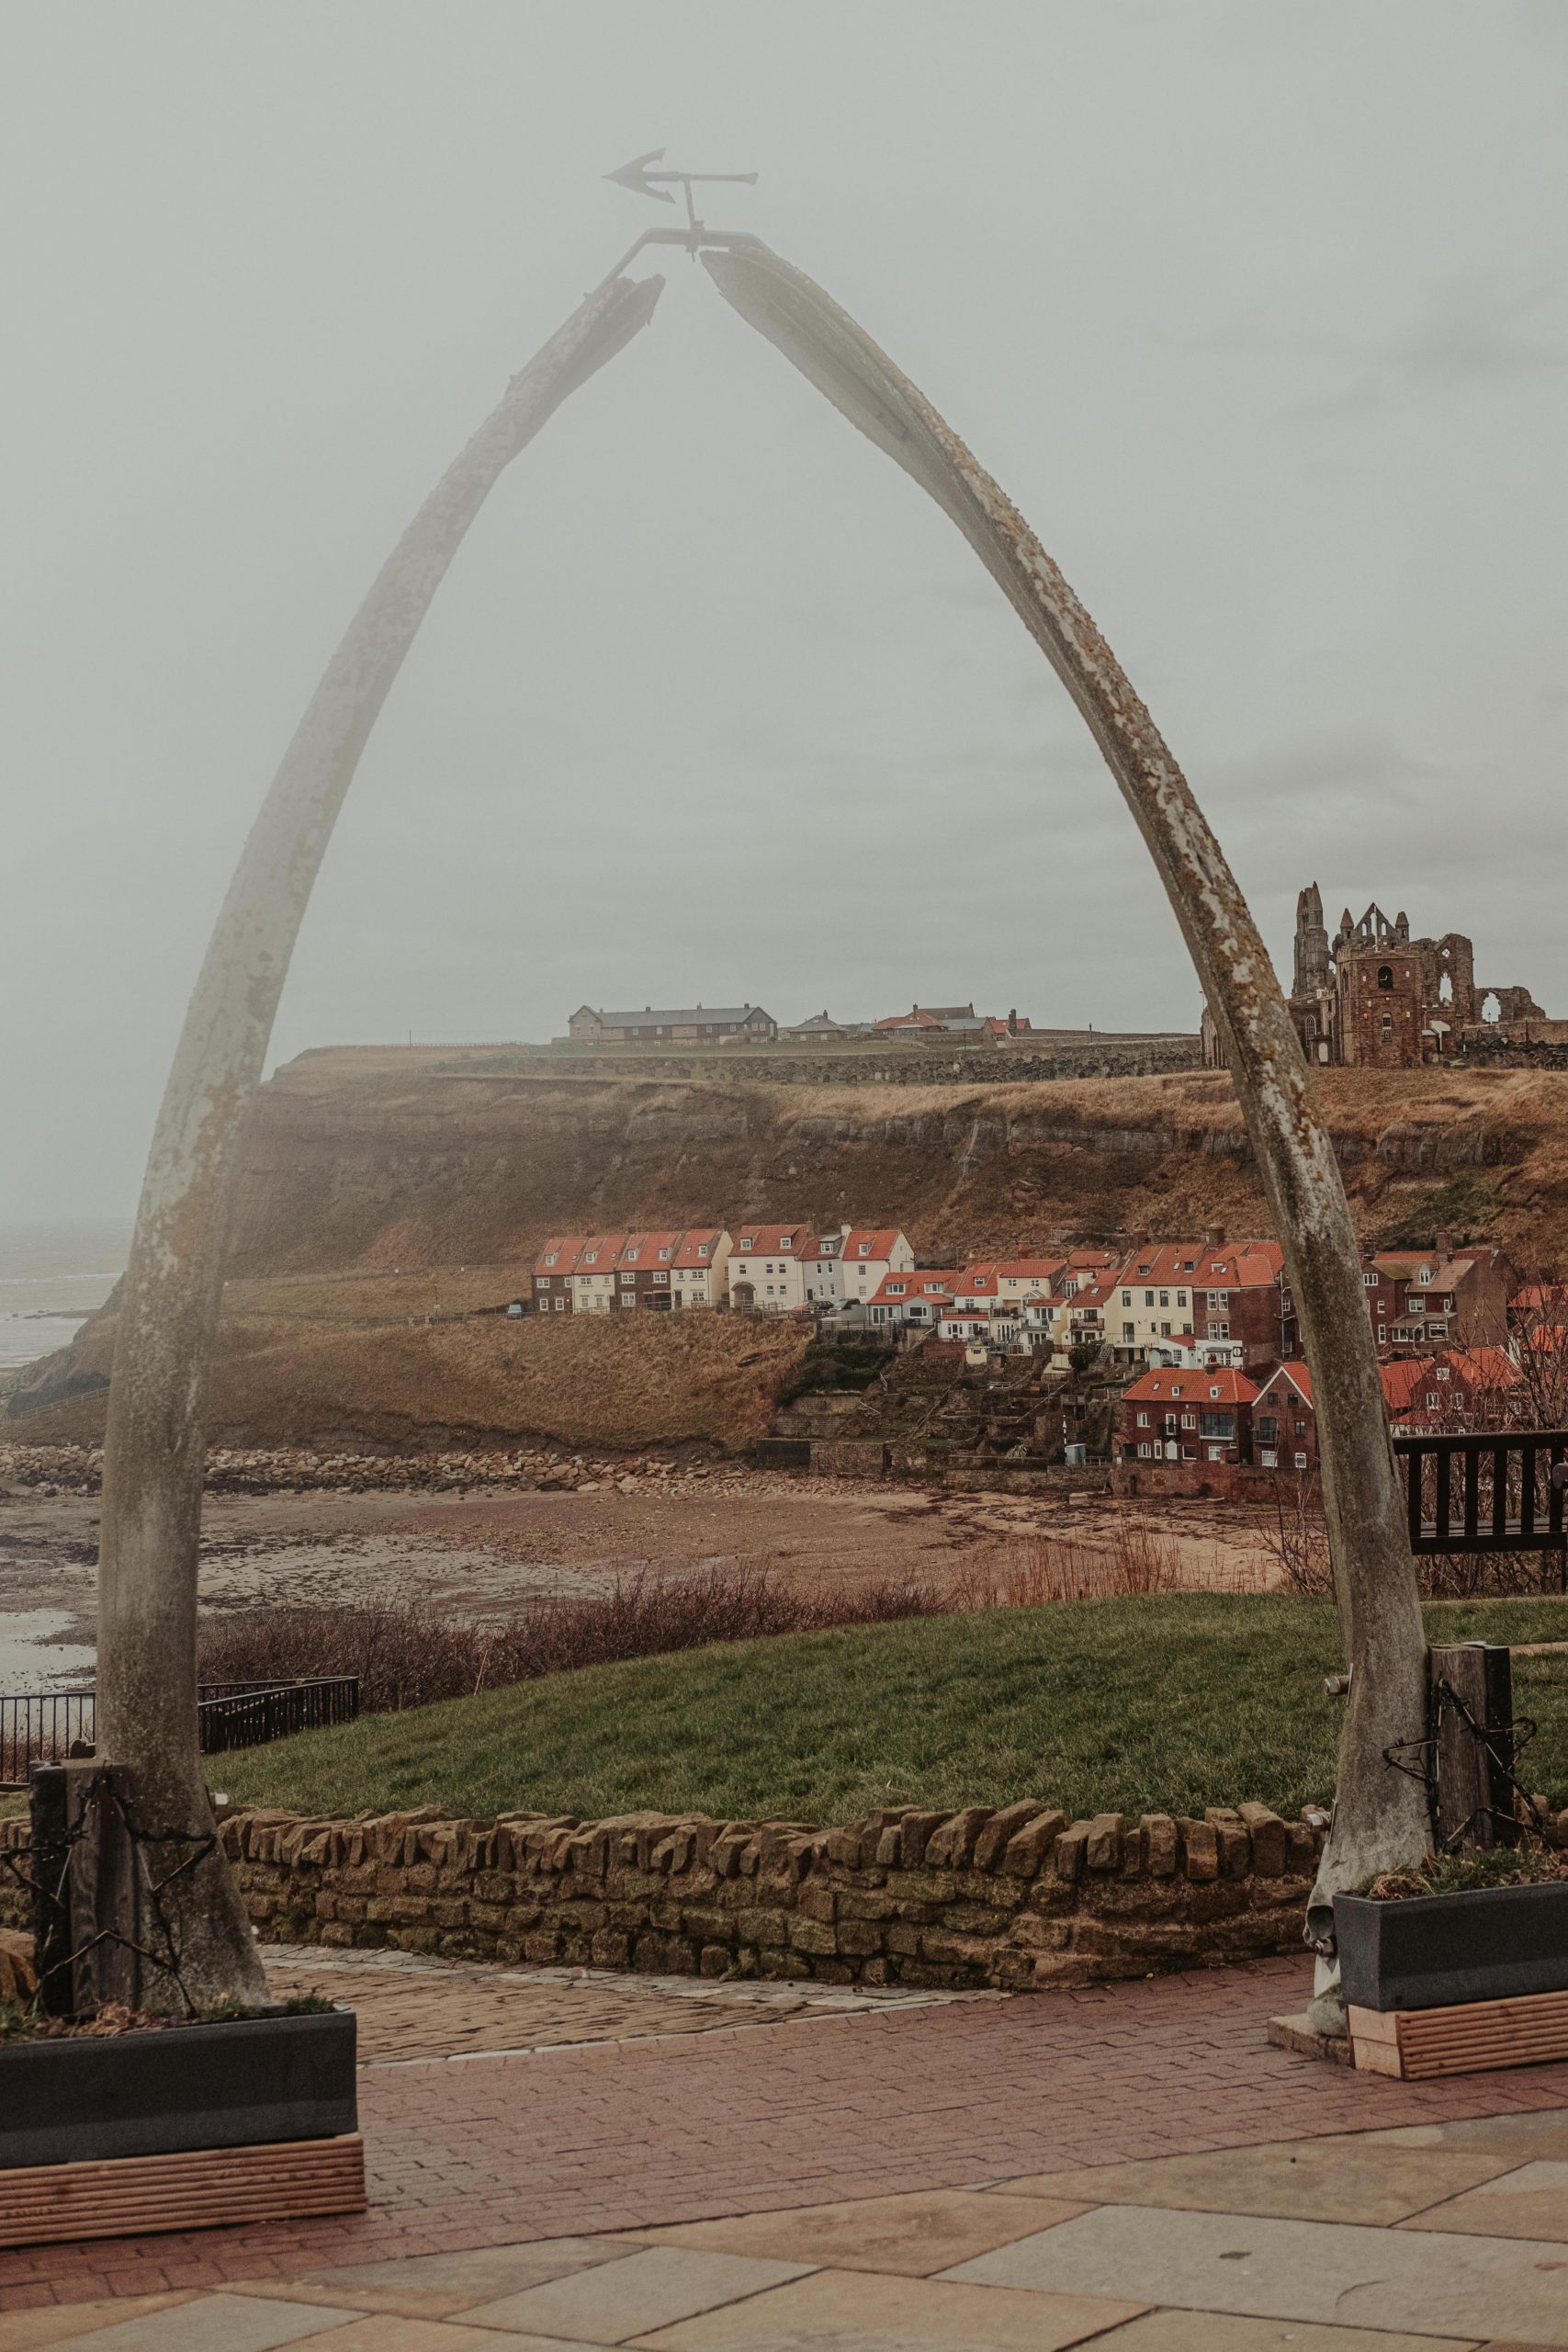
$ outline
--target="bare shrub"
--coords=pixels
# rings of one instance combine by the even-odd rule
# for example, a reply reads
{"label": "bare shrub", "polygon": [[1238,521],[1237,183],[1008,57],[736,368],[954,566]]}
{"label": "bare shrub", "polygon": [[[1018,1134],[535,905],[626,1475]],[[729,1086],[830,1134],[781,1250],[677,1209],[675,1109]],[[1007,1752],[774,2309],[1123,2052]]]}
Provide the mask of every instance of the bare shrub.
{"label": "bare shrub", "polygon": [[621,1578],[606,1592],[585,1600],[552,1599],[496,1623],[477,1624],[440,1615],[420,1602],[404,1600],[243,1611],[202,1625],[198,1668],[202,1681],[236,1681],[342,1675],[358,1677],[362,1707],[370,1713],[401,1709],[583,1667],[674,1652],[716,1643],[946,1612],[964,1604],[957,1594],[896,1578],[846,1589],[824,1584],[812,1592],[783,1588],[767,1570],[716,1566],[679,1578],[660,1578],[642,1571]]}
{"label": "bare shrub", "polygon": [[1320,1485],[1314,1476],[1280,1474],[1272,1484],[1273,1521],[1264,1523],[1261,1539],[1278,1571],[1278,1580],[1287,1590],[1316,1598],[1329,1597],[1334,1589]]}

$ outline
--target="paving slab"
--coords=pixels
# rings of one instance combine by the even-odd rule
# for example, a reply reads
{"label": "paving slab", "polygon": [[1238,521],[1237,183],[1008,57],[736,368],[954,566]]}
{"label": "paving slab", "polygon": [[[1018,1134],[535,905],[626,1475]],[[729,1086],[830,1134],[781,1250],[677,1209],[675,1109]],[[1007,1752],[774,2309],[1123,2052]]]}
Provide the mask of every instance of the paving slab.
{"label": "paving slab", "polygon": [[[1376,2130],[1357,2135],[1364,2142],[1432,2149],[1496,2152],[1512,2155],[1519,2165],[1530,2159],[1568,2158],[1568,2105],[1556,2105],[1532,2109],[1513,2110],[1455,2120],[1432,2121]],[[1494,2075],[1489,2079],[1495,2084],[1506,2079]]]}
{"label": "paving slab", "polygon": [[[355,2310],[440,2320],[505,2296],[620,2258],[643,2241],[617,2235],[558,2239],[341,2267],[288,2281],[233,2281],[234,2290],[288,2300],[343,2304]],[[0,2334],[0,2352],[8,2350]]]}
{"label": "paving slab", "polygon": [[[309,2340],[322,2352],[611,2352],[611,2347],[586,2346],[559,2339],[486,2330],[416,2318],[367,2317]],[[220,2339],[213,2337],[211,2352],[227,2352]]]}
{"label": "paving slab", "polygon": [[1458,2196],[1419,2217],[1418,2226],[1432,2230],[1532,2240],[1568,2240],[1568,2160],[1540,2160],[1521,2165],[1486,2186]]}
{"label": "paving slab", "polygon": [[1003,2185],[1007,2194],[1077,2199],[1085,2204],[1112,2203],[1334,2222],[1393,2224],[1507,2171],[1518,2159],[1510,2154],[1463,2149],[1414,2148],[1381,2140],[1337,2136],[1327,2140],[1299,2142],[1030,2176]]}
{"label": "paving slab", "polygon": [[1061,2296],[871,2274],[824,2270],[745,2302],[632,2339],[644,2352],[803,2352],[818,2346],[839,2352],[1053,2352],[1089,2340],[1138,2312],[1139,2304],[1100,2297]]}
{"label": "paving slab", "polygon": [[344,2324],[343,2310],[221,2294],[184,2302],[132,2318],[118,2320],[63,2340],[85,2352],[267,2352],[317,2336]]}
{"label": "paving slab", "polygon": [[97,2301],[17,2311],[0,2316],[0,2352],[45,2352],[45,2347],[73,2342],[94,2329],[100,2329],[155,2312],[166,2311],[192,2299],[187,2291],[169,2290],[162,2293]]}
{"label": "paving slab", "polygon": [[[1271,2320],[1247,2316],[1168,2310],[1147,2313],[1096,2340],[1095,2352],[1476,2352],[1461,2339]],[[1527,2352],[1527,2347],[1511,2347],[1511,2352]],[[1493,2346],[1487,2352],[1504,2352],[1504,2347]]]}
{"label": "paving slab", "polygon": [[1149,2303],[1487,2341],[1506,2338],[1549,2346],[1568,2346],[1568,2242],[1504,2242],[1488,2238],[1147,2208],[1109,2206],[960,2266],[947,2276],[959,2281],[1061,2293],[1096,2293],[1111,2285]]}
{"label": "paving slab", "polygon": [[657,2242],[865,2270],[924,2277],[1022,2236],[1071,2219],[1086,2210],[1086,2204],[1034,2197],[940,2191],[840,2202],[694,2224],[644,2233]]}
{"label": "paving slab", "polygon": [[641,2333],[728,2305],[802,2276],[804,2266],[796,2263],[664,2245],[638,2249],[615,2261],[474,2307],[465,2317],[474,2328],[513,2329],[599,2345],[616,2346]]}

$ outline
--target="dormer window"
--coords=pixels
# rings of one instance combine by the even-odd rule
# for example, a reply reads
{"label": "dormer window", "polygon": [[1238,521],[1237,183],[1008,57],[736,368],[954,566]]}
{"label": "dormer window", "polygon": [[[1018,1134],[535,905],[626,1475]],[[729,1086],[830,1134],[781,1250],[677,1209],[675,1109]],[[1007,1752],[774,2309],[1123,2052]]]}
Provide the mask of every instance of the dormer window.
{"label": "dormer window", "polygon": [[672,1254],[671,1250],[668,1248],[660,1250],[659,1256],[661,1262],[669,1261]]}
{"label": "dormer window", "polygon": [[553,1266],[557,1261],[558,1252],[547,1253],[545,1263],[549,1266]]}
{"label": "dormer window", "polygon": [[627,1250],[626,1255],[628,1263],[636,1263],[640,1256],[640,1250],[637,1249]]}
{"label": "dormer window", "polygon": [[755,1247],[754,1237],[741,1237],[739,1246],[742,1251],[751,1251]]}
{"label": "dormer window", "polygon": [[794,1233],[785,1233],[781,1236],[779,1246],[780,1250],[786,1251],[794,1248],[795,1238]]}
{"label": "dormer window", "polygon": [[594,1250],[585,1252],[585,1262],[592,1264],[597,1262],[598,1252]]}
{"label": "dormer window", "polygon": [[1222,1393],[1219,1385],[1212,1385],[1210,1388],[1210,1395],[1212,1398],[1219,1398]]}
{"label": "dormer window", "polygon": [[709,1255],[709,1245],[704,1243],[697,1245],[697,1256],[705,1258]]}

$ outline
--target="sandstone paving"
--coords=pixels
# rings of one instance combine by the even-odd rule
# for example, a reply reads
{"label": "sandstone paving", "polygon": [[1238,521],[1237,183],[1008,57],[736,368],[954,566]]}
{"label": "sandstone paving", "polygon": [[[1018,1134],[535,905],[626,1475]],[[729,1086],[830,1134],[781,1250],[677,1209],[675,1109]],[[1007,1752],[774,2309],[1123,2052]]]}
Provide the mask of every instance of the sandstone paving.
{"label": "sandstone paving", "polygon": [[821,2270],[770,2293],[631,2339],[649,2352],[804,2352],[819,2346],[836,2352],[1055,2352],[1095,2336],[1138,2312],[1138,2304],[1113,2298],[1046,2295],[974,2288],[933,2280]]}
{"label": "sandstone paving", "polygon": [[1072,2219],[1087,2205],[1021,2195],[991,2198],[962,2190],[839,2202],[767,2214],[749,2215],[649,2233],[659,2243],[777,2257],[843,2267],[924,2277],[1022,2235]]}
{"label": "sandstone paving", "polygon": [[[1387,2224],[1397,2222],[1508,2171],[1519,2162],[1517,2154],[1472,2149],[1413,2148],[1358,2138],[1331,2138],[1049,2173],[1005,2184],[1007,2194],[1080,2200],[1084,2204],[1127,2204],[1321,2221]],[[1568,2234],[1567,2203],[1560,2215],[1562,2234]]]}
{"label": "sandstone paving", "polygon": [[619,2345],[651,2329],[734,2303],[803,2275],[804,2266],[796,2263],[667,2246],[640,2248],[614,2262],[585,2270],[474,2307],[464,2317],[474,2327],[523,2329],[592,2345]]}
{"label": "sandstone paving", "polygon": [[[1513,2108],[1493,2114],[1392,2127],[1360,2135],[1366,2142],[1427,2149],[1479,2151],[1508,2155],[1517,2165],[1531,2159],[1568,2158],[1568,2104],[1535,2108]],[[1501,2075],[1488,2078],[1499,2092],[1507,2085],[1533,2081],[1539,2069],[1513,2075]]]}
{"label": "sandstone paving", "polygon": [[1522,2242],[1247,2216],[1109,2206],[958,2267],[947,2275],[958,2281],[1060,2293],[1094,2293],[1110,2282],[1149,2303],[1462,2338],[1568,2346],[1568,2242]]}
{"label": "sandstone paving", "polygon": [[1540,2160],[1525,2164],[1485,2186],[1457,2196],[1421,2215],[1417,2225],[1426,2229],[1529,2240],[1568,2240],[1568,2161]]}
{"label": "sandstone paving", "polygon": [[[252,2294],[312,2299],[357,2310],[440,2321],[507,2295],[617,2259],[643,2241],[620,2234],[573,2237],[398,2258],[321,2270],[296,2281],[235,2281],[236,2290]],[[0,2352],[8,2350],[0,2320]]]}
{"label": "sandstone paving", "polygon": [[[1168,2310],[1148,2312],[1096,2340],[1096,2352],[1475,2352],[1474,2346],[1464,2339],[1274,2320],[1208,2312]],[[1527,2352],[1527,2348],[1494,2346],[1491,2352]]]}
{"label": "sandstone paving", "polygon": [[177,2302],[132,2318],[107,2321],[83,2334],[53,2340],[81,2346],[84,2352],[264,2352],[315,2338],[343,2324],[342,2310],[226,2294]]}

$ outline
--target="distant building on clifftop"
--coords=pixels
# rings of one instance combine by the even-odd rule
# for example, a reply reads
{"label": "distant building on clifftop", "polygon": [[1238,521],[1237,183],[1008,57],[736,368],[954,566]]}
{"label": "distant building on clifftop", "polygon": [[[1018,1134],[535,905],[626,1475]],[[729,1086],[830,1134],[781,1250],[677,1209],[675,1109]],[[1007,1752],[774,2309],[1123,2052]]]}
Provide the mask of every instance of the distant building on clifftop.
{"label": "distant building on clifftop", "polygon": [[[1401,910],[1391,922],[1374,901],[1354,923],[1347,908],[1331,943],[1324,919],[1321,893],[1315,881],[1299,893],[1289,1008],[1305,1057],[1317,1065],[1404,1068],[1451,1058],[1465,1030],[1547,1018],[1528,989],[1517,986],[1490,986],[1475,981],[1473,942],[1462,933],[1412,939],[1408,916]],[[1216,1022],[1205,1005],[1201,1027],[1204,1065],[1223,1069],[1226,1059]]]}

